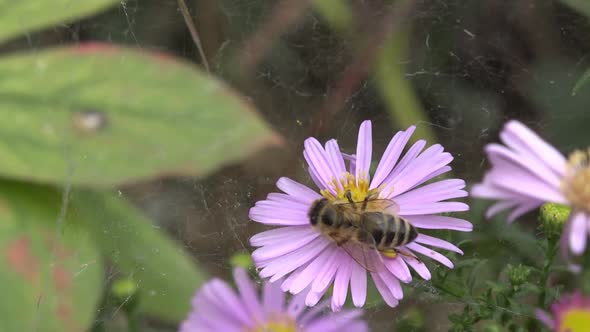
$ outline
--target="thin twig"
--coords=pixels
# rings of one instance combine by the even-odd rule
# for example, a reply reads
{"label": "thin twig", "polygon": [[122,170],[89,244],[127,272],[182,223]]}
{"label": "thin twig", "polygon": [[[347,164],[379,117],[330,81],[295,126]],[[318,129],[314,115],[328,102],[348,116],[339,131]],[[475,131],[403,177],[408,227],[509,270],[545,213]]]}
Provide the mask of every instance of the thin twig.
{"label": "thin twig", "polygon": [[203,65],[207,73],[210,74],[210,70],[209,65],[200,40],[198,32],[194,23],[191,17],[187,6],[184,0],[178,0],[178,4],[186,25],[197,48]]}
{"label": "thin twig", "polygon": [[252,35],[243,43],[243,47],[237,52],[237,59],[239,63],[241,73],[245,76],[249,74],[258,64],[263,58],[279,36],[280,36],[293,25],[299,21],[308,8],[311,0],[283,0],[274,6],[268,18],[253,35]]}
{"label": "thin twig", "polygon": [[334,89],[327,97],[316,118],[312,120],[311,135],[317,137],[322,126],[329,124],[331,120],[347,103],[364,78],[368,75],[375,65],[376,59],[382,46],[400,27],[406,20],[414,5],[414,1],[410,0],[401,0],[396,2],[377,24],[373,25],[372,29],[365,34],[370,42],[362,48],[353,61],[343,72]]}

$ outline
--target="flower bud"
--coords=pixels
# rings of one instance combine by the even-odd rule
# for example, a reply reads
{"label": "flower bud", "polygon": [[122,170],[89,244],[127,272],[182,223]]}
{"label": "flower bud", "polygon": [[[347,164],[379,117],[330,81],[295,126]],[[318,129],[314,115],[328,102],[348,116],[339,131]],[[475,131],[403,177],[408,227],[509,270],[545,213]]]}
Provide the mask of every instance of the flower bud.
{"label": "flower bud", "polygon": [[542,231],[546,234],[547,238],[551,239],[555,239],[559,237],[565,224],[569,217],[571,209],[567,206],[559,204],[553,203],[546,203],[541,207],[539,217],[540,222]]}

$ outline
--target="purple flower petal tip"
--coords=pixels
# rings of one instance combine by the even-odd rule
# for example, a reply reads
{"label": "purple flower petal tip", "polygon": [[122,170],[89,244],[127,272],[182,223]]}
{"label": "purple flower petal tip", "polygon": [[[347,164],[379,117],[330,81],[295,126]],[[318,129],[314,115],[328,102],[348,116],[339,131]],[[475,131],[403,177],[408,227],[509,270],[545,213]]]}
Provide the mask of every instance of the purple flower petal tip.
{"label": "purple flower petal tip", "polygon": [[253,331],[276,329],[288,331],[303,330],[312,332],[327,331],[364,332],[368,331],[368,326],[362,319],[362,311],[354,310],[343,310],[339,313],[325,314],[322,310],[328,303],[321,304],[317,309],[307,309],[303,304],[305,295],[292,297],[289,301],[286,293],[282,292],[278,283],[264,283],[260,296],[255,283],[250,280],[246,271],[238,267],[234,271],[234,279],[237,286],[237,292],[226,283],[218,279],[213,279],[203,285],[194,297],[192,303],[192,310],[180,326],[179,332]]}

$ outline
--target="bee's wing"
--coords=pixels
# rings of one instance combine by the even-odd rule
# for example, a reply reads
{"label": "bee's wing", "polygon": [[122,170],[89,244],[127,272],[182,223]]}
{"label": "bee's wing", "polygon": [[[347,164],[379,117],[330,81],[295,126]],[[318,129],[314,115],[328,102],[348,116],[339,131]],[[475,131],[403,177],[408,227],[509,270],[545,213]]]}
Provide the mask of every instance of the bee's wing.
{"label": "bee's wing", "polygon": [[[399,213],[400,209],[398,204],[392,200],[388,199],[369,199],[367,203],[366,211],[389,212],[395,214]],[[363,201],[353,203],[342,201],[336,203],[336,205],[348,206],[350,207],[354,206],[359,207],[363,205]]]}
{"label": "bee's wing", "polygon": [[352,241],[348,241],[341,246],[348,254],[351,258],[368,271],[376,273],[381,272],[385,268],[382,255],[380,254],[378,250],[365,244],[357,242]]}
{"label": "bee's wing", "polygon": [[387,212],[392,213],[396,215],[399,213],[400,209],[399,205],[395,202],[393,200],[385,199],[376,199],[372,200],[369,200],[367,206],[367,211],[372,211]]}

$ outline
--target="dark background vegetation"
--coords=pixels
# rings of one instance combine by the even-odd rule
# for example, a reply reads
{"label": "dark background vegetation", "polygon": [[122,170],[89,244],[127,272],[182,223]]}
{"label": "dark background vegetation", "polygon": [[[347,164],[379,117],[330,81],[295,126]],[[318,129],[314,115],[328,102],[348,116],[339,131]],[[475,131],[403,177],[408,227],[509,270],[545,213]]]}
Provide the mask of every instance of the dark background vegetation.
{"label": "dark background vegetation", "polygon": [[[590,25],[587,17],[562,2],[543,0],[498,1],[494,0],[384,1],[355,0],[351,1],[295,0],[273,1],[251,0],[186,0],[212,74],[219,77],[251,100],[268,123],[285,138],[284,146],[266,149],[242,163],[228,166],[205,178],[168,178],[126,186],[121,190],[149,216],[185,245],[210,274],[227,278],[230,274],[230,259],[234,254],[249,251],[248,238],[262,229],[248,220],[248,208],[275,188],[273,183],[283,175],[310,185],[302,156],[302,141],[310,135],[323,140],[334,136],[346,150],[354,150],[358,125],[365,119],[373,119],[374,156],[379,156],[394,133],[416,122],[422,135],[442,144],[454,155],[454,174],[472,183],[479,180],[486,167],[482,150],[484,144],[495,140],[503,122],[513,118],[520,119],[557,145],[564,153],[586,145],[590,136],[587,106],[590,94],[583,86],[574,96],[573,87],[590,63],[587,56],[590,45]],[[96,40],[129,45],[146,50],[166,53],[204,64],[175,0],[128,0],[102,14],[14,40],[0,49],[4,53]],[[463,244],[467,258],[489,259],[476,276],[482,280],[508,263],[536,260],[534,216],[529,216],[530,222],[511,229],[481,221],[482,204],[476,203],[468,216],[476,227],[472,235],[452,235],[453,240],[472,239]],[[450,299],[428,283],[418,282],[409,288],[400,307],[393,309],[369,304],[367,318],[376,331],[411,330],[442,331],[449,329],[448,312],[460,312],[465,302]],[[144,325],[164,330],[175,328],[146,317]],[[117,326],[117,315],[110,315],[108,325]]]}

